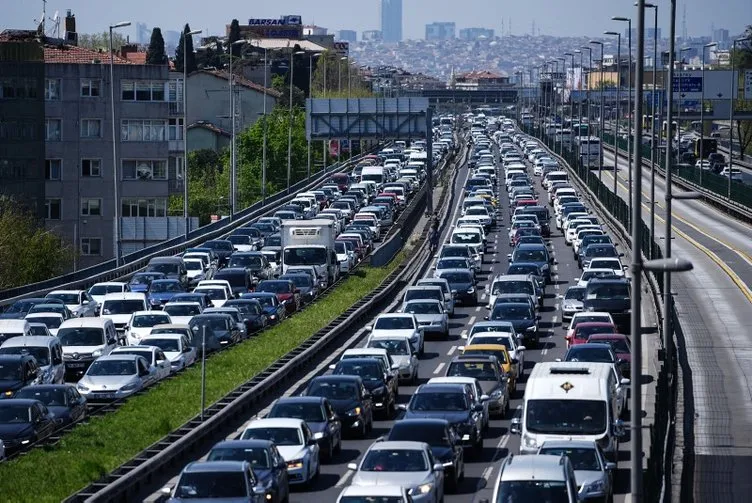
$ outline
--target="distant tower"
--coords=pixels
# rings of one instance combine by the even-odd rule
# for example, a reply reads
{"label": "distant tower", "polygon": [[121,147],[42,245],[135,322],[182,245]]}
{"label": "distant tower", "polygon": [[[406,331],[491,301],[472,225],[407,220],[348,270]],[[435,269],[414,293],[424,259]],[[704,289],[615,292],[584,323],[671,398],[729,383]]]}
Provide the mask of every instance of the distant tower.
{"label": "distant tower", "polygon": [[682,21],[682,38],[685,42],[688,38],[687,33],[686,12],[686,3],[683,8]]}

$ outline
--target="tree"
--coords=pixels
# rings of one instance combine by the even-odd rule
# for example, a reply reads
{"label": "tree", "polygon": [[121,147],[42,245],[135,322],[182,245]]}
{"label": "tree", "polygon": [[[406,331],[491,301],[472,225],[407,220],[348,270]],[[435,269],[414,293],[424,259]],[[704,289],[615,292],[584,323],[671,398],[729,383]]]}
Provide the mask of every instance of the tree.
{"label": "tree", "polygon": [[[78,34],[78,46],[94,50],[109,51],[109,31],[104,31],[106,32],[91,34]],[[118,50],[125,44],[127,43],[127,39],[121,34],[117,32],[113,32],[113,49]]]}
{"label": "tree", "polygon": [[146,63],[153,65],[164,65],[168,63],[167,55],[165,49],[165,42],[159,27],[155,27],[152,32],[146,58]]}
{"label": "tree", "polygon": [[[746,40],[736,45],[736,49],[731,56],[735,68],[739,68],[739,80],[743,82],[745,71],[752,69],[752,40]],[[752,121],[748,120],[737,120],[735,124],[734,132],[742,153],[747,153],[752,145]],[[752,100],[743,99],[742,92],[740,89],[739,98],[735,101],[735,111],[752,111]],[[742,38],[752,38],[752,25],[748,25]]]}
{"label": "tree", "polygon": [[[326,50],[320,55],[315,63],[315,69],[313,75],[311,93],[312,97],[342,98],[348,96],[348,64],[352,64],[352,60],[343,61],[339,53]],[[374,96],[370,83],[365,80],[358,67],[354,65],[349,68],[350,84],[350,96],[354,98]]]}
{"label": "tree", "polygon": [[[225,151],[219,153],[208,148],[189,152],[188,162],[189,215],[199,217],[199,225],[205,225],[210,222],[211,215],[216,214],[225,215],[229,213],[228,203],[229,199],[229,152]],[[169,211],[171,215],[183,215],[183,194],[170,197]]]}
{"label": "tree", "polygon": [[191,73],[197,70],[196,57],[193,46],[193,41],[192,36],[187,34],[191,31],[187,23],[184,28],[183,35],[180,39],[175,54],[175,67],[177,71],[182,72],[183,70],[184,52],[185,50],[185,61],[187,69],[187,73]]}
{"label": "tree", "polygon": [[[289,109],[290,97],[290,88],[286,76],[278,75],[272,75],[272,84],[271,88],[281,93],[281,97],[278,99],[277,106],[285,109]],[[305,107],[305,93],[296,86],[293,86],[293,107]]]}
{"label": "tree", "polygon": [[232,44],[237,41],[241,39],[239,22],[236,18],[231,21],[230,28],[228,38],[228,44],[231,48],[232,55],[237,58],[241,56],[241,49],[240,45],[234,46]]}
{"label": "tree", "polygon": [[221,52],[217,51],[216,44],[210,44],[196,53],[196,64],[197,68],[206,68],[210,67],[219,68],[221,67]]}
{"label": "tree", "polygon": [[45,280],[62,274],[72,262],[73,252],[71,247],[54,234],[41,227],[36,219],[11,198],[4,197],[0,199],[0,289],[5,289]]}

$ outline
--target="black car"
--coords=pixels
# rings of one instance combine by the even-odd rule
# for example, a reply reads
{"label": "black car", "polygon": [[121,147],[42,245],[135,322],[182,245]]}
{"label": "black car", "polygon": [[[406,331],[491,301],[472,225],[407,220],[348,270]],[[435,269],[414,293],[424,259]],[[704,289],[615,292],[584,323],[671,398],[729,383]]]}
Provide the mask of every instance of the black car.
{"label": "black car", "polygon": [[436,460],[442,464],[444,468],[445,482],[451,490],[456,491],[460,480],[464,480],[464,451],[459,438],[455,430],[447,420],[443,419],[404,419],[396,422],[384,440],[389,441],[413,441],[424,442],[429,445]]}
{"label": "black car", "polygon": [[490,315],[487,319],[494,321],[509,321],[513,326],[520,339],[522,339],[527,347],[537,347],[540,337],[538,329],[538,323],[540,317],[529,303],[497,302],[493,307]]}
{"label": "black car", "polygon": [[180,293],[176,294],[171,298],[169,302],[186,302],[188,303],[193,302],[198,303],[202,306],[202,310],[207,308],[212,307],[212,302],[209,296],[204,293],[193,292],[191,293]]}
{"label": "black car", "polygon": [[[230,237],[235,236],[244,236],[248,238],[248,242],[243,244],[247,244],[253,246],[256,250],[260,249],[263,245],[263,238],[265,237],[260,230],[252,227],[242,227],[235,230]],[[237,244],[242,244],[240,243],[234,243]]]}
{"label": "black car", "polygon": [[224,314],[202,314],[193,317],[190,321],[189,325],[194,335],[193,336],[194,345],[200,350],[203,343],[204,332],[206,339],[206,346],[207,352],[212,352],[231,344],[240,341],[241,335],[235,322],[230,315]]}
{"label": "black car", "polygon": [[8,354],[2,354],[0,357],[0,399],[8,399],[13,398],[20,389],[31,384],[37,380],[39,372],[39,366],[35,358],[28,354],[20,354],[16,355]]}
{"label": "black car", "polygon": [[233,268],[246,268],[249,272],[254,283],[260,280],[269,279],[273,279],[272,271],[267,258],[259,251],[253,252],[236,252],[230,257],[228,267]]}
{"label": "black car", "polygon": [[587,269],[591,260],[594,258],[614,258],[622,256],[616,249],[614,244],[604,244],[589,244],[584,248],[580,257],[580,267]]}
{"label": "black car", "polygon": [[583,310],[590,311],[608,312],[621,333],[629,333],[631,306],[631,287],[629,279],[616,277],[606,278],[592,278],[586,286],[586,290],[585,297],[583,301]]}
{"label": "black car", "polygon": [[291,274],[286,274],[279,277],[280,280],[288,280],[293,282],[295,286],[300,292],[301,303],[306,304],[311,303],[317,296],[319,292],[318,287],[311,276],[309,274],[299,273],[289,273]]}
{"label": "black car", "polygon": [[448,269],[440,271],[439,277],[447,280],[454,296],[456,301],[465,305],[478,306],[478,295],[475,286],[475,279],[472,271],[468,269]]}
{"label": "black car", "polygon": [[236,440],[222,441],[214,445],[208,455],[207,461],[248,461],[259,485],[263,486],[265,490],[264,501],[272,503],[280,503],[288,501],[290,492],[287,464],[272,441],[259,439],[248,439],[244,440]]}
{"label": "black car", "polygon": [[211,240],[204,243],[203,247],[212,249],[217,257],[219,267],[225,267],[230,256],[235,250],[233,244],[228,240]]}
{"label": "black car", "polygon": [[241,316],[245,323],[246,329],[249,334],[255,331],[260,330],[266,327],[268,323],[268,317],[259,301],[255,299],[242,299],[232,299],[226,302],[223,307],[232,307],[237,308],[240,312]]}
{"label": "black car", "polygon": [[483,441],[484,415],[483,417],[484,405],[474,401],[469,385],[463,384],[455,384],[434,383],[418,386],[407,406],[401,405],[400,408],[405,410],[404,419],[442,419],[451,424],[460,438],[461,446],[471,446],[478,450],[482,449]]}
{"label": "black car", "polygon": [[[48,303],[50,299],[46,298],[29,298],[16,301],[11,305],[0,315],[0,319],[23,319],[34,305]],[[0,345],[3,341],[2,336],[0,336]]]}
{"label": "black car", "polygon": [[53,415],[41,401],[27,399],[10,399],[0,401],[0,438],[3,442],[6,450],[6,454],[10,454],[27,447],[38,440],[45,439],[54,432],[58,425]]}
{"label": "black car", "polygon": [[264,237],[274,234],[278,231],[276,227],[273,224],[264,222],[256,222],[249,227],[253,228],[258,229]]}
{"label": "black car", "polygon": [[280,301],[274,293],[258,292],[245,294],[241,297],[242,301],[246,299],[259,301],[265,314],[269,322],[274,324],[286,318],[286,305]]}
{"label": "black car", "polygon": [[584,236],[576,253],[573,252],[579,264],[583,263],[582,262],[582,256],[586,247],[592,244],[613,244],[611,237],[607,234],[601,234],[599,235],[590,235]]}
{"label": "black car", "polygon": [[214,276],[213,280],[225,280],[229,282],[233,296],[238,297],[243,294],[252,291],[252,284],[250,271],[244,267],[227,267],[216,272]]}
{"label": "black car", "polygon": [[375,411],[381,413],[384,418],[389,419],[391,417],[396,405],[396,398],[393,387],[389,384],[389,376],[385,371],[381,363],[372,358],[347,358],[339,361],[335,366],[333,372],[334,375],[355,375],[361,378],[365,387],[373,397],[373,406]]}
{"label": "black car", "polygon": [[342,422],[327,398],[315,396],[303,396],[301,397],[284,397],[275,401],[265,418],[294,418],[304,420],[311,430],[320,448],[321,455],[324,460],[330,461],[335,453],[340,452],[342,445]]}
{"label": "black car", "polygon": [[610,344],[604,343],[585,343],[570,346],[564,357],[564,361],[573,361],[597,363],[612,363],[614,364],[621,363],[616,356]]}
{"label": "black car", "polygon": [[372,396],[367,390],[362,379],[358,376],[344,374],[342,375],[328,375],[315,377],[310,382],[301,396],[310,396],[326,398],[332,406],[342,422],[343,432],[357,432],[362,439],[373,427],[373,401]]}
{"label": "black car", "polygon": [[24,399],[37,400],[45,405],[59,423],[62,426],[80,421],[86,417],[87,409],[87,400],[79,393],[74,385],[66,384],[46,384],[44,385],[38,385],[28,386],[22,389],[16,394],[15,398],[20,399]]}

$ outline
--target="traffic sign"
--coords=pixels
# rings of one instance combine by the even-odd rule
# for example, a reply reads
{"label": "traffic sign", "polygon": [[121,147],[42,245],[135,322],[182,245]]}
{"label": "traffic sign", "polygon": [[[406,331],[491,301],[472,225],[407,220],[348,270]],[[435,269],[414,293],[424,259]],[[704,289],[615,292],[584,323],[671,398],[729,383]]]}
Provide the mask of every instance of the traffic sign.
{"label": "traffic sign", "polygon": [[752,70],[746,70],[744,77],[744,100],[752,100]]}

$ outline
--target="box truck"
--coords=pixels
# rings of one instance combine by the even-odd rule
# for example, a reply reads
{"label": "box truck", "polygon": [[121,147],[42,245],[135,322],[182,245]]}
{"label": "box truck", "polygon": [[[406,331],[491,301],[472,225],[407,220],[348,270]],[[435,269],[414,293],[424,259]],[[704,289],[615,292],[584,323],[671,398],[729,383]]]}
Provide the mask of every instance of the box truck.
{"label": "box truck", "polygon": [[313,266],[316,272],[318,283],[325,289],[339,278],[339,263],[337,259],[334,242],[336,238],[333,221],[324,219],[314,219],[298,221],[288,220],[282,222],[281,231],[282,265],[282,272],[286,274],[288,267],[305,266]]}

